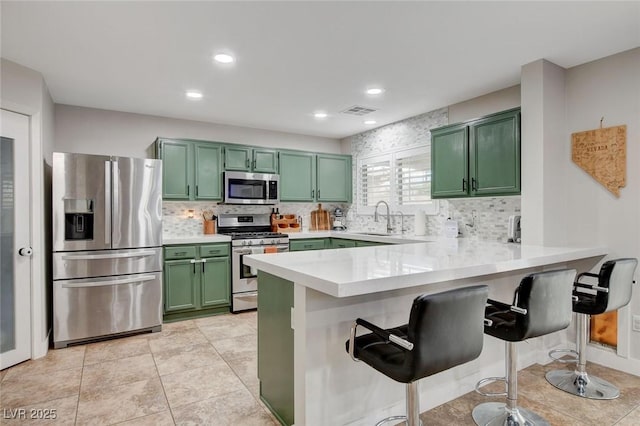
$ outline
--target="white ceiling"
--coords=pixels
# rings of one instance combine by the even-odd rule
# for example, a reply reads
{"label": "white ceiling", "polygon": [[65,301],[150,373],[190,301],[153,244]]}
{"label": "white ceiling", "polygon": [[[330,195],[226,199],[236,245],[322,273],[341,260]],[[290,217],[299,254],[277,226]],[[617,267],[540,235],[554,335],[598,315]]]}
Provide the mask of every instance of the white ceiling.
{"label": "white ceiling", "polygon": [[[339,138],[369,129],[361,117],[339,114],[353,104],[380,109],[371,116],[379,126],[520,83],[520,66],[542,58],[568,68],[640,45],[640,2],[375,2],[371,1],[335,2],[204,2],[1,2],[1,56],[41,72],[56,103],[228,124],[320,136]],[[212,63],[212,55],[220,50],[233,53],[238,61],[229,67]],[[364,94],[366,87],[381,84],[387,91],[377,98]],[[188,101],[184,95],[186,89],[198,89],[205,94],[201,101]],[[317,109],[329,112],[329,118],[320,121],[312,116]]]}

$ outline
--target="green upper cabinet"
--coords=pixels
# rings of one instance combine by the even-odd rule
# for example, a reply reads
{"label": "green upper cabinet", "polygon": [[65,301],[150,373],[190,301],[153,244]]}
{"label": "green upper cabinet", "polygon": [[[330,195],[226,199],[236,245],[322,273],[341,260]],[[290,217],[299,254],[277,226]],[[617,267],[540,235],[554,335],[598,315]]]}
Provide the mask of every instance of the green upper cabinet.
{"label": "green upper cabinet", "polygon": [[277,151],[268,149],[245,147],[238,147],[227,145],[225,148],[225,170],[234,171],[250,171],[260,173],[277,173],[278,158],[277,157]]}
{"label": "green upper cabinet", "polygon": [[280,201],[309,202],[315,201],[315,179],[316,175],[315,170],[315,154],[303,152],[285,151],[281,151],[279,155],[280,177]]}
{"label": "green upper cabinet", "polygon": [[224,166],[225,170],[234,171],[249,171],[251,167],[251,148],[241,147],[235,147],[227,145],[225,148],[225,155]]}
{"label": "green upper cabinet", "polygon": [[468,174],[468,129],[466,125],[461,125],[451,126],[431,131],[431,145],[432,179],[431,187],[432,193],[432,198],[441,198],[467,196],[468,192],[469,181]]}
{"label": "green upper cabinet", "polygon": [[520,109],[518,108],[467,122],[431,130],[432,160],[432,198],[448,198],[474,196],[520,195]]}
{"label": "green upper cabinet", "polygon": [[316,174],[317,172],[316,185],[317,189],[316,196],[317,201],[336,202],[350,202],[352,191],[352,180],[351,175],[352,171],[351,160],[351,156],[321,154],[317,154],[316,159]]}
{"label": "green upper cabinet", "polygon": [[158,138],[156,142],[157,157],[163,161],[163,199],[174,200],[221,200],[222,162],[222,145],[210,142]]}
{"label": "green upper cabinet", "polygon": [[280,200],[284,202],[314,202],[318,201],[325,202],[350,202],[352,193],[351,156],[327,154],[316,154],[307,152],[289,151],[280,151],[279,156],[280,184]]}
{"label": "green upper cabinet", "polygon": [[471,188],[473,195],[520,194],[520,110],[497,115],[475,121],[469,127],[469,141],[470,163],[469,172],[472,177]]}
{"label": "green upper cabinet", "polygon": [[252,158],[253,156],[252,171],[262,173],[278,173],[278,155],[277,151],[273,150],[254,148]]}
{"label": "green upper cabinet", "polygon": [[189,200],[191,195],[190,191],[191,187],[192,171],[193,167],[191,151],[192,147],[191,143],[186,141],[173,141],[161,140],[157,143],[158,153],[158,158],[163,159],[163,198],[182,200]]}
{"label": "green upper cabinet", "polygon": [[222,146],[208,143],[198,143],[194,144],[195,156],[195,199],[202,200],[220,200],[222,196],[221,174],[222,172],[221,164],[222,152]]}

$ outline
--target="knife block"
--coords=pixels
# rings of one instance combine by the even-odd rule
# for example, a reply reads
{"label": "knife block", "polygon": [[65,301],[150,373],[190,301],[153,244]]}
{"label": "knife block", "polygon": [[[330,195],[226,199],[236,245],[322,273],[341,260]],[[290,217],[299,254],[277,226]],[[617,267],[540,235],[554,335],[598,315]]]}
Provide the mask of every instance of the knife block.
{"label": "knife block", "polygon": [[204,234],[214,234],[216,233],[215,228],[215,220],[204,220],[203,224],[203,228]]}

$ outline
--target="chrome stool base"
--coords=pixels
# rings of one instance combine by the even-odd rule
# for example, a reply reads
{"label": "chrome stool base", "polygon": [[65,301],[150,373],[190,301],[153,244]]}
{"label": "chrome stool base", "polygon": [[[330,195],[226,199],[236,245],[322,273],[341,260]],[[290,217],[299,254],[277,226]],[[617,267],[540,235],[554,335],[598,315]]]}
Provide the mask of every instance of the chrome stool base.
{"label": "chrome stool base", "polygon": [[564,370],[554,370],[546,373],[546,380],[552,385],[561,390],[577,396],[590,399],[605,400],[615,399],[619,397],[619,390],[612,384],[598,377],[590,376],[586,373],[579,373],[574,371]]}
{"label": "chrome stool base", "polygon": [[476,406],[472,412],[473,419],[476,424],[482,426],[549,426],[549,424],[545,419],[531,411],[518,407],[512,410],[508,410],[505,403],[493,402],[487,402]]}

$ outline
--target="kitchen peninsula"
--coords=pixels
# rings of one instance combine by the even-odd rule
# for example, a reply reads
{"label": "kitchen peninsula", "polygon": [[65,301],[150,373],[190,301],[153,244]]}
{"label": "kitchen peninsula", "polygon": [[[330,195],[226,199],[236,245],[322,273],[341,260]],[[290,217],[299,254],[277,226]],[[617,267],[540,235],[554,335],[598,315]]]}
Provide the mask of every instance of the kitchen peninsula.
{"label": "kitchen peninsula", "polygon": [[[448,239],[420,243],[295,252],[246,256],[245,263],[259,270],[258,331],[258,376],[261,382],[261,397],[283,424],[307,425],[372,424],[389,415],[404,414],[404,386],[349,358],[344,349],[351,322],[359,316],[385,328],[407,323],[412,300],[418,295],[481,283],[489,284],[491,298],[509,302],[515,288],[523,276],[534,271],[567,267],[583,271],[592,268],[607,252],[604,248],[554,248],[461,239]],[[484,377],[504,375],[503,343],[486,336],[483,352],[477,360],[422,380],[419,384],[421,412],[471,391],[477,380]],[[566,343],[566,332],[560,332],[521,344],[520,368],[539,362],[546,362],[546,350]]]}

